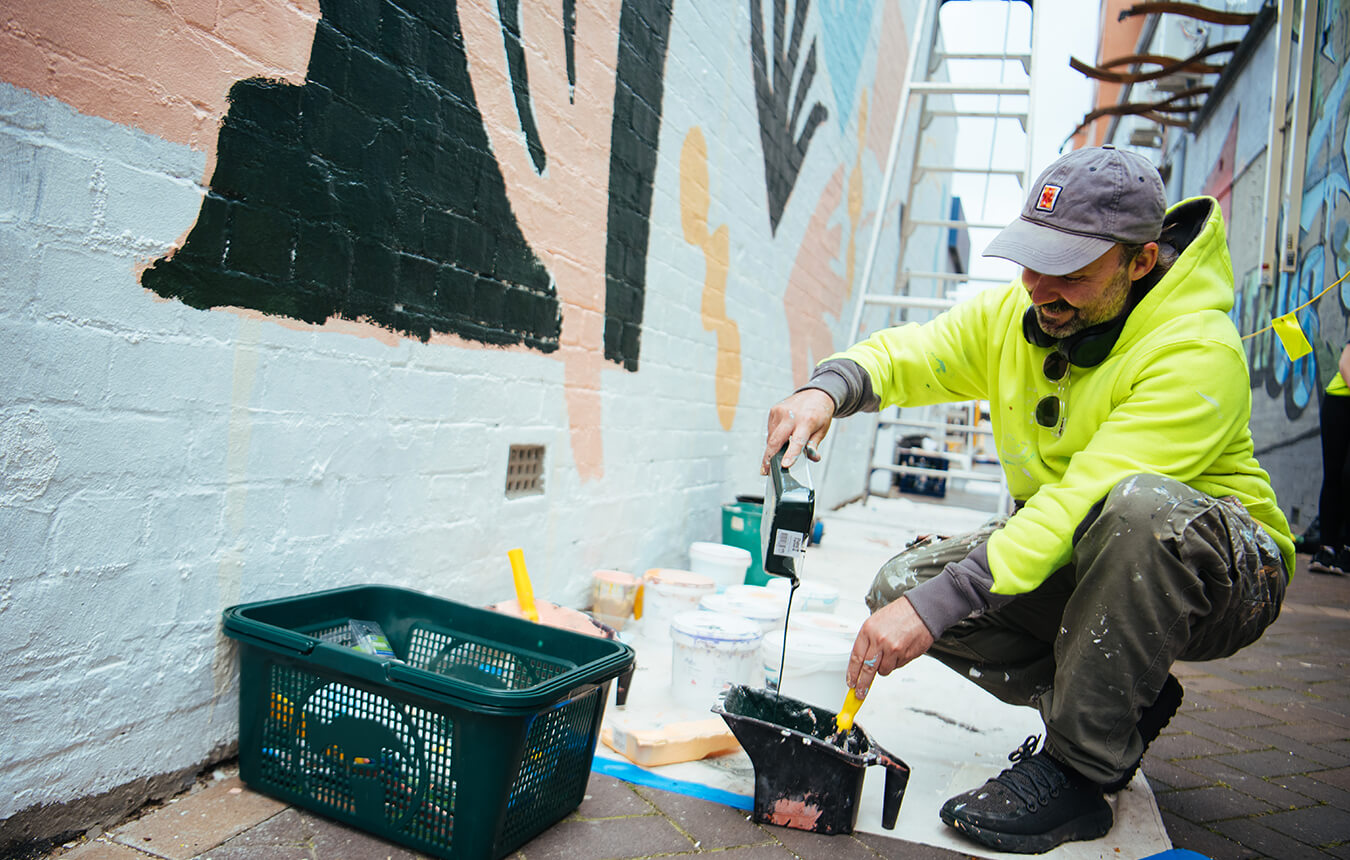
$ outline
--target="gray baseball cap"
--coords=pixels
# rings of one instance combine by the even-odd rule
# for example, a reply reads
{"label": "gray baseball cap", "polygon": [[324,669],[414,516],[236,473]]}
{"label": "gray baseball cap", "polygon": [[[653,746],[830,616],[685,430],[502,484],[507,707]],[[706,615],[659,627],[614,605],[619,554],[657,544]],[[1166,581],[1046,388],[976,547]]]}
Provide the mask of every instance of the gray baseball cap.
{"label": "gray baseball cap", "polygon": [[1107,146],[1079,149],[1060,157],[1037,178],[1019,218],[999,233],[982,255],[1006,259],[1039,273],[1058,276],[1072,273],[1099,258],[1115,244],[1142,244],[1159,239],[1166,207],[1162,180],[1155,166],[1141,155]]}

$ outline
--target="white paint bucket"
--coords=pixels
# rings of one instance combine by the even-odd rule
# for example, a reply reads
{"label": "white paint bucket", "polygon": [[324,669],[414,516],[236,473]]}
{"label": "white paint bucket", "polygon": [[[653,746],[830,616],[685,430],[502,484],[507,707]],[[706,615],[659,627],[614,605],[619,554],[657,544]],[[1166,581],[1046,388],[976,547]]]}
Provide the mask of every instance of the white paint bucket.
{"label": "white paint bucket", "polygon": [[761,586],[740,585],[729,587],[725,592],[704,596],[700,602],[700,608],[709,611],[738,615],[752,620],[765,632],[782,626],[787,609],[787,599]]}
{"label": "white paint bucket", "polygon": [[752,554],[747,550],[739,547],[718,543],[706,542],[692,542],[690,546],[690,571],[711,577],[716,583],[718,592],[730,586],[742,584],[752,560]]}
{"label": "white paint bucket", "polygon": [[664,636],[671,620],[678,613],[697,609],[702,596],[714,593],[716,586],[714,579],[704,575],[677,569],[655,568],[647,571],[643,577],[642,604],[643,630],[649,635]]}
{"label": "white paint bucket", "polygon": [[697,710],[708,710],[714,705],[719,695],[732,684],[759,686],[760,655],[763,633],[756,623],[740,616],[707,611],[689,611],[677,614],[670,622],[672,649],[671,683],[673,696],[679,704]]}
{"label": "white paint bucket", "polygon": [[[802,579],[793,598],[793,610],[800,609],[817,612],[833,612],[839,603],[839,589],[825,583],[809,581]],[[767,587],[786,596],[791,590],[791,582],[787,578],[775,576],[768,581]]]}
{"label": "white paint bucket", "polygon": [[[761,654],[766,687],[781,689],[782,694],[836,712],[844,702],[847,691],[845,676],[854,638],[811,629],[793,628],[788,631],[786,656],[783,652],[784,632],[780,629],[765,634]],[[781,682],[779,676],[780,659],[783,665]]]}

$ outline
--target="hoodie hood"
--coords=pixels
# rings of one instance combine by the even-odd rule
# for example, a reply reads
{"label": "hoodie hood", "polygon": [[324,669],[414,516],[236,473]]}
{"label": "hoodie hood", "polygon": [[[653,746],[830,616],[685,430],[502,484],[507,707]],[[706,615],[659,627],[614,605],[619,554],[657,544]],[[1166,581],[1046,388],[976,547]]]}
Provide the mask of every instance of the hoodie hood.
{"label": "hoodie hood", "polygon": [[1132,310],[1118,342],[1117,349],[1127,349],[1154,331],[1181,317],[1200,312],[1216,312],[1227,316],[1234,304],[1234,283],[1232,265],[1227,245],[1222,211],[1214,197],[1197,197],[1176,204],[1167,211],[1160,240],[1160,260],[1171,255],[1177,256],[1160,278],[1146,276],[1142,285],[1147,291]]}

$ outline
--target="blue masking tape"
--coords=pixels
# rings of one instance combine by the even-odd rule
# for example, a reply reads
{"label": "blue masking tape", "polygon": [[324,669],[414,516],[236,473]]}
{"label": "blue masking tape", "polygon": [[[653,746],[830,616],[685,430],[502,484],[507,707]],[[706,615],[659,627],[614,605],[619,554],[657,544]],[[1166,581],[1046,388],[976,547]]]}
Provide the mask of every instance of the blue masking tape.
{"label": "blue masking tape", "polygon": [[632,783],[677,793],[717,803],[745,811],[753,810],[753,798],[693,782],[660,776],[629,762],[612,759],[597,754],[593,759],[592,771]]}

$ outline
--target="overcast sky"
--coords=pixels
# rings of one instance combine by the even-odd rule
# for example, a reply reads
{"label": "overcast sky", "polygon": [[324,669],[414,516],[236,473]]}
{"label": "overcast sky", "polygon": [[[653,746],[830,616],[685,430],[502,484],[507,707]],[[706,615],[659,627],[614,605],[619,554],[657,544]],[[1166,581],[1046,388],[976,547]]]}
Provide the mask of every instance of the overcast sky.
{"label": "overcast sky", "polygon": [[[1068,66],[1071,55],[1091,63],[1097,58],[1099,4],[1093,0],[1036,0],[1036,17],[1039,30],[1033,62],[1036,83],[1032,106],[1031,179],[1060,154],[1059,147],[1091,108],[1092,81]],[[1031,44],[1032,15],[1027,4],[1018,0],[963,0],[942,5],[942,33],[948,52],[1026,51]],[[996,136],[994,120],[963,119],[953,163],[962,166],[1024,167],[1027,157],[1027,139],[1016,120],[999,120]],[[953,176],[953,190],[962,198],[968,219],[1005,223],[1016,218],[1026,194],[1012,177],[977,177]],[[952,80],[1012,83],[1026,82],[1020,64],[1009,64],[1000,72],[999,64],[983,61],[962,63],[950,62]],[[978,256],[997,231],[972,230],[971,274],[1011,279],[1017,270],[1011,263]],[[994,109],[996,97],[964,97],[958,108]],[[1003,107],[1023,106],[1026,100],[1003,97]],[[985,287],[988,283],[971,283],[973,289]]]}

